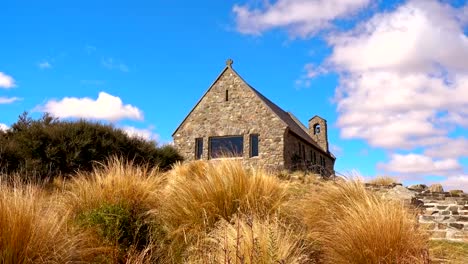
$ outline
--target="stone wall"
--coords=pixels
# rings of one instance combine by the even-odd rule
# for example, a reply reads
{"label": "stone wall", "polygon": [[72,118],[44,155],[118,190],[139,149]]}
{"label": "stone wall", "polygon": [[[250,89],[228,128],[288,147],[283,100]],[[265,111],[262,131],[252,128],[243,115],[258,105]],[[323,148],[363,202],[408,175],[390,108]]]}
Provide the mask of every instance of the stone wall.
{"label": "stone wall", "polygon": [[[284,137],[285,146],[284,150],[285,166],[288,169],[293,169],[298,166],[301,169],[308,164],[314,164],[314,154],[315,156],[315,164],[320,164],[320,157],[325,159],[326,170],[331,173],[334,173],[334,160],[330,158],[330,156],[325,154],[312,145],[301,138],[287,131]],[[304,149],[304,154],[303,152],[302,145]],[[300,160],[295,160],[298,158]]]}
{"label": "stone wall", "polygon": [[[237,136],[242,135],[244,139],[243,164],[248,165],[262,166],[268,169],[282,169],[284,165],[283,153],[284,145],[283,137],[286,126],[257,96],[247,85],[229,66],[222,74],[188,116],[174,135],[174,144],[187,161],[193,160],[195,156],[195,138],[203,138],[203,159],[209,159],[209,137],[222,136]],[[259,156],[250,158],[249,136],[252,134],[259,134]]]}
{"label": "stone wall", "polygon": [[367,188],[380,194],[384,197],[388,198],[401,200],[409,206],[418,212],[418,220],[421,225],[429,234],[432,239],[441,239],[455,241],[463,241],[468,242],[468,194],[460,192],[432,192],[428,190],[421,190],[402,187],[400,183],[389,186],[366,184]]}
{"label": "stone wall", "polygon": [[[324,151],[328,152],[329,150],[328,143],[327,128],[327,124],[326,120],[318,116],[315,116],[309,120],[309,133],[314,140]],[[318,125],[320,127],[318,132],[316,129]]]}
{"label": "stone wall", "polygon": [[454,194],[447,192],[441,192],[439,193],[416,193],[416,199],[421,202],[420,204],[423,209],[419,217],[419,221],[429,232],[432,238],[437,239],[443,239],[464,241],[468,241],[468,194]]}

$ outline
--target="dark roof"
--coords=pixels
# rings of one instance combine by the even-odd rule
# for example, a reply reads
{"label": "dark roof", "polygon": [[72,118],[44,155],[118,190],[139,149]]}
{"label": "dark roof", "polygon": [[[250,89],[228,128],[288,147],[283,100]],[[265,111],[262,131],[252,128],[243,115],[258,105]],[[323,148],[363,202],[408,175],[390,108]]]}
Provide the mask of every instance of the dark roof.
{"label": "dark roof", "polygon": [[257,95],[276,115],[288,126],[289,130],[307,142],[311,144],[320,150],[324,151],[312,138],[309,134],[307,128],[291,113],[285,111],[267,98],[253,87],[249,85],[249,86]]}

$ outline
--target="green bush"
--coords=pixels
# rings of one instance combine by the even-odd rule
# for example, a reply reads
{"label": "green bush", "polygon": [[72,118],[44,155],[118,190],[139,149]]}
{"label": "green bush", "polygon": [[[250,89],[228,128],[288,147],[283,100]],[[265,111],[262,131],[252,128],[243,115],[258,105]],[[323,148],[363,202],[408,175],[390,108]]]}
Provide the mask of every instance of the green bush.
{"label": "green bush", "polygon": [[143,139],[128,136],[125,132],[110,125],[81,120],[76,122],[59,120],[47,114],[35,121],[25,113],[20,116],[18,121],[7,132],[0,132],[0,166],[5,173],[13,173],[18,172],[22,175],[26,175],[31,180],[50,178],[61,175],[67,176],[79,171],[91,171],[96,162],[104,162],[111,156],[117,156],[128,160],[132,160],[135,165],[146,164],[157,166],[163,170],[168,169],[173,163],[182,159],[173,147],[169,146],[157,147],[155,142],[147,141]]}
{"label": "green bush", "polygon": [[100,237],[104,238],[109,244],[119,246],[121,249],[126,250],[132,245],[139,249],[140,249],[147,245],[149,241],[150,231],[149,225],[145,221],[142,212],[134,212],[127,206],[120,204],[104,204],[101,207],[91,211],[83,213],[78,217],[79,222],[81,226],[94,229]]}

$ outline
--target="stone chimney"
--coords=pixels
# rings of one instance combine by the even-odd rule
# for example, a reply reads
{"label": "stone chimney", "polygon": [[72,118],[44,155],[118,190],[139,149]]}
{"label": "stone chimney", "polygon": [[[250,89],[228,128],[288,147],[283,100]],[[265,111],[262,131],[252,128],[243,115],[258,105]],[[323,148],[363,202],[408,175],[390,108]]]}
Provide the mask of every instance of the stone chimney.
{"label": "stone chimney", "polygon": [[309,133],[313,140],[314,139],[321,148],[328,153],[329,150],[328,145],[327,128],[327,124],[326,120],[318,116],[315,116],[309,120]]}

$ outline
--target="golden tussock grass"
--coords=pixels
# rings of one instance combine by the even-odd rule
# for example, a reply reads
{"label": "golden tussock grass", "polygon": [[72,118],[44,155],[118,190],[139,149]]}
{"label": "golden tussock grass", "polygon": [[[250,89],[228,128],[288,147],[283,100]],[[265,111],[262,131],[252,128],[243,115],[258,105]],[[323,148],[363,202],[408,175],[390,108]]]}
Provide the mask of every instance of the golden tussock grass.
{"label": "golden tussock grass", "polygon": [[391,185],[395,183],[398,183],[398,181],[396,178],[389,176],[378,176],[374,178],[373,178],[368,181],[368,183],[376,185],[380,185],[387,186]]}
{"label": "golden tussock grass", "polygon": [[170,180],[164,193],[165,201],[163,207],[165,218],[171,232],[178,242],[187,242],[203,234],[208,228],[213,227],[215,222],[221,219],[230,220],[235,213],[250,213],[260,216],[268,216],[276,212],[287,197],[286,187],[284,183],[260,170],[252,169],[246,169],[238,162],[230,160],[225,160],[214,163],[197,162],[186,165],[177,165],[168,176]]}
{"label": "golden tussock grass", "polygon": [[189,258],[187,263],[213,264],[222,263],[243,263],[247,264],[264,263],[289,263],[293,264],[306,263],[313,263],[313,261],[307,257],[306,248],[301,244],[298,236],[293,233],[276,218],[260,220],[251,216],[234,216],[230,222],[223,219],[217,222],[214,229],[189,250]]}
{"label": "golden tussock grass", "polygon": [[351,181],[334,185],[329,185],[319,193],[312,194],[302,201],[302,206],[299,211],[303,213],[303,220],[310,230],[310,236],[315,237],[322,245],[324,263],[398,263],[402,264],[419,263],[428,263],[427,238],[418,227],[416,217],[408,212],[406,208],[400,203],[385,201],[373,193],[367,191],[360,181]]}
{"label": "golden tussock grass", "polygon": [[[360,181],[337,182],[315,181],[289,183],[258,169],[243,167],[238,161],[222,160],[215,162],[199,161],[175,165],[171,171],[163,173],[114,158],[104,165],[99,166],[91,173],[79,173],[73,178],[54,181],[54,193],[44,191],[42,187],[19,183],[7,185],[0,182],[0,263],[64,263],[68,262],[121,263],[284,263],[394,263],[398,264],[428,263],[428,238],[419,230],[416,218],[399,203],[385,201],[367,191]],[[431,253],[447,255],[445,251],[432,249]]]}
{"label": "golden tussock grass", "polygon": [[69,208],[76,214],[98,208],[104,204],[123,204],[149,210],[159,206],[161,198],[161,191],[164,185],[165,180],[163,175],[158,170],[140,166],[135,166],[130,162],[125,162],[117,158],[112,158],[107,163],[96,167],[92,173],[79,173],[65,184],[65,204]]}
{"label": "golden tussock grass", "polygon": [[81,236],[77,234],[71,234],[68,225],[68,212],[59,210],[54,207],[56,201],[51,200],[39,187],[31,185],[24,185],[20,183],[16,183],[8,185],[0,181],[0,263],[64,263],[72,261],[80,261],[84,259],[87,254],[85,246]]}

